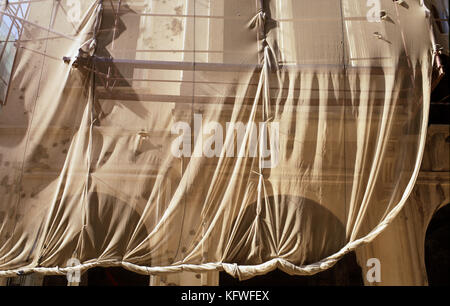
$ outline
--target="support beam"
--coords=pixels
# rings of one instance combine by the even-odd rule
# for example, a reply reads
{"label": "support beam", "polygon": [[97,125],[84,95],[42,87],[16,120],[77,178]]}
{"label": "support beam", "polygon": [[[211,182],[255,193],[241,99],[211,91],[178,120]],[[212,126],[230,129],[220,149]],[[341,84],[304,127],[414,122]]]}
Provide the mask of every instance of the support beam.
{"label": "support beam", "polygon": [[[137,59],[117,59],[94,56],[89,58],[78,58],[78,66],[88,66],[91,62],[97,65],[106,64],[113,64],[118,68],[122,67],[138,69],[176,70],[187,71],[203,71],[226,72],[261,72],[263,65],[259,64],[242,64],[220,63],[193,62],[179,61],[135,60]],[[276,70],[279,70],[318,73],[328,73],[332,72],[337,73],[344,73],[345,70],[347,74],[356,73],[363,73],[373,75],[378,75],[395,74],[402,70],[408,70],[408,67],[392,68],[394,67],[344,67],[344,65],[328,64],[279,64]],[[71,62],[72,58],[68,57],[63,57],[63,61],[67,63]]]}

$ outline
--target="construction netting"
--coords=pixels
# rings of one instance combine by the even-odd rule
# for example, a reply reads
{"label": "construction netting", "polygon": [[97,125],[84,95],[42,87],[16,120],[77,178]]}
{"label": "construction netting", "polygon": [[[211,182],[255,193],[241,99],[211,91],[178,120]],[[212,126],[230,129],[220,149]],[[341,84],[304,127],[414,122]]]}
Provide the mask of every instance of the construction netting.
{"label": "construction netting", "polygon": [[[1,47],[10,55],[8,62],[2,60],[3,96],[0,117],[0,277],[27,273],[64,274],[75,269],[85,270],[97,266],[119,266],[143,274],[189,271],[224,271],[243,280],[278,268],[290,274],[310,275],[331,268],[343,255],[374,239],[395,218],[411,192],[420,167],[426,133],[434,50],[429,11],[422,1],[300,0],[82,0],[38,0],[30,1],[8,1],[2,5]],[[77,259],[80,265],[67,265],[71,259]]]}

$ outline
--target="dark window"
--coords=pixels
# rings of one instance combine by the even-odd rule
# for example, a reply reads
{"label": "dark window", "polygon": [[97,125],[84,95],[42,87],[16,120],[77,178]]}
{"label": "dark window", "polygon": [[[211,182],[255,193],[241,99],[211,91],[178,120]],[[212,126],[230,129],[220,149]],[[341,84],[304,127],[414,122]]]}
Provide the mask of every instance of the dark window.
{"label": "dark window", "polygon": [[448,204],[436,212],[431,221],[427,229],[425,241],[425,261],[429,285],[431,286],[450,285],[450,208],[450,204]]}
{"label": "dark window", "polygon": [[[93,268],[82,274],[81,279],[80,286],[149,286],[149,275],[141,275],[127,270],[120,267],[112,267],[110,268]],[[67,286],[67,280],[66,276],[45,276],[43,283],[43,286]]]}
{"label": "dark window", "polygon": [[112,268],[93,268],[88,271],[88,278],[87,282],[88,286],[149,286],[149,275],[141,275],[124,269],[119,267],[114,267]]}
{"label": "dark window", "polygon": [[[449,32],[449,23],[448,25],[449,18],[448,13],[449,12],[444,9],[442,9],[438,10],[435,5],[431,5],[431,12],[435,21],[436,24],[441,34],[448,34]],[[444,5],[443,3],[442,6]]]}

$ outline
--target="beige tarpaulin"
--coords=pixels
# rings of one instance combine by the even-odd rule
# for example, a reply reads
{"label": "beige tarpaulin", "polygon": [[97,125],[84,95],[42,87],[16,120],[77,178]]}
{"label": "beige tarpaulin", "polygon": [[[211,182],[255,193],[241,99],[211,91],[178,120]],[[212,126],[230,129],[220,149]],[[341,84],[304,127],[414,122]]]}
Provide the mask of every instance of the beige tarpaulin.
{"label": "beige tarpaulin", "polygon": [[[328,268],[348,252],[374,239],[397,215],[412,190],[420,166],[426,131],[433,60],[433,47],[427,10],[419,1],[379,0],[372,5],[360,0],[272,1],[238,0],[189,0],[59,1],[29,1],[16,54],[7,100],[0,111],[0,277],[35,271],[48,274],[66,274],[69,259],[77,259],[81,264],[74,268],[85,270],[97,266],[121,266],[139,273],[224,270],[242,280],[278,268],[290,274],[313,274]],[[11,15],[5,6],[1,14]]]}

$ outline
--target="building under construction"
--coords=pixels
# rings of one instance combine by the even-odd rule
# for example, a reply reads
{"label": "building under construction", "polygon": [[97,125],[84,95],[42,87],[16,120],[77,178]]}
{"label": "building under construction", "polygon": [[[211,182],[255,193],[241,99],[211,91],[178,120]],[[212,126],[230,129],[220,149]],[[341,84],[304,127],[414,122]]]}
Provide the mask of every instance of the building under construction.
{"label": "building under construction", "polygon": [[3,285],[90,285],[95,284],[208,285],[291,282],[301,285],[423,285],[449,283],[448,231],[450,192],[450,104],[446,85],[448,56],[449,10],[447,1],[395,0],[82,0],[1,1],[0,16],[0,276]]}

